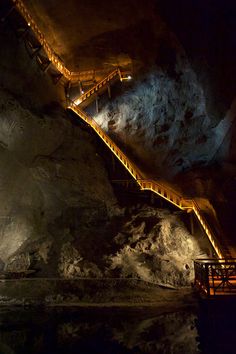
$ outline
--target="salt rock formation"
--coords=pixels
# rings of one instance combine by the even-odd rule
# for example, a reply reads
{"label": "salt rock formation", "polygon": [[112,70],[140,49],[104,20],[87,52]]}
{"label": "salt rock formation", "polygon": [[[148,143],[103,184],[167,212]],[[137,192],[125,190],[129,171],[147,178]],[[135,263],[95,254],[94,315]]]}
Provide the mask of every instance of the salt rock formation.
{"label": "salt rock formation", "polygon": [[[59,261],[58,259],[59,274],[63,277],[72,279],[79,277],[95,277],[93,278],[111,277],[134,278],[165,286],[177,287],[189,285],[193,280],[194,276],[193,267],[193,259],[206,256],[202,247],[193,235],[188,232],[185,226],[176,215],[167,210],[158,209],[146,205],[133,208],[129,215],[120,213],[119,220],[115,227],[116,232],[115,236],[110,233],[111,227],[115,225],[115,219],[110,219],[103,225],[103,234],[101,239],[98,227],[97,233],[90,233],[90,239],[84,240],[78,234],[78,239],[76,243],[67,242],[62,246]],[[93,249],[88,246],[91,244]]]}
{"label": "salt rock formation", "polygon": [[149,207],[144,207],[131,217],[114,239],[120,249],[115,254],[110,255],[107,259],[110,264],[110,269],[116,271],[121,277],[135,277],[158,284],[177,286],[189,285],[193,278],[193,260],[203,255],[203,254],[196,240],[187,230],[178,217],[167,210],[156,209]]}
{"label": "salt rock formation", "polygon": [[[133,209],[129,217],[120,215],[120,224],[115,237],[108,232],[107,223],[114,224],[114,219],[108,221],[103,229],[103,239],[100,238],[98,233],[91,234],[88,242],[93,244],[93,250],[89,249],[84,241],[78,243],[77,249],[69,242],[63,245],[61,252],[61,257],[59,263],[59,274],[64,277],[68,278],[85,277],[113,277],[134,278],[166,286],[182,286],[189,285],[193,280],[193,260],[202,256],[205,254],[199,245],[197,240],[190,234],[177,216],[167,210],[158,209],[144,205]],[[94,253],[93,260],[90,256]]]}
{"label": "salt rock formation", "polygon": [[194,276],[193,267],[193,261],[195,258],[206,257],[204,242],[200,244],[198,240],[188,232],[186,228],[177,215],[167,210],[154,208],[146,205],[140,206],[141,205],[126,210],[118,216],[107,219],[101,230],[98,225],[95,232],[90,225],[89,237],[85,238],[80,230],[76,242],[68,241],[63,244],[60,250],[60,257],[58,260],[58,271],[61,277],[72,279],[79,277],[92,277],[96,278],[111,277],[134,278],[160,285],[176,287],[189,285],[193,280]]}
{"label": "salt rock formation", "polygon": [[0,119],[0,159],[1,173],[0,177],[1,195],[1,222],[0,226],[1,234],[0,257],[6,268],[13,270],[27,268],[30,264],[40,262],[48,268],[49,273],[53,268],[52,264],[48,264],[48,260],[53,252],[56,252],[63,239],[67,241],[75,235],[76,224],[80,223],[82,213],[86,209],[88,214],[95,215],[100,207],[107,215],[116,201],[103,164],[92,143],[92,138],[78,127],[76,128],[69,122],[64,113],[60,110],[51,115],[38,116],[25,108],[6,91],[1,90],[0,103],[1,108]]}
{"label": "salt rock formation", "polygon": [[169,177],[194,166],[203,165],[212,160],[228,128],[227,124],[219,124],[214,128],[206,111],[205,96],[202,88],[186,57],[178,47],[170,47],[175,58],[167,68],[160,65],[155,66],[139,80],[135,80],[135,84],[127,91],[106,104],[95,118],[98,124],[116,140],[143,168],[149,175]]}

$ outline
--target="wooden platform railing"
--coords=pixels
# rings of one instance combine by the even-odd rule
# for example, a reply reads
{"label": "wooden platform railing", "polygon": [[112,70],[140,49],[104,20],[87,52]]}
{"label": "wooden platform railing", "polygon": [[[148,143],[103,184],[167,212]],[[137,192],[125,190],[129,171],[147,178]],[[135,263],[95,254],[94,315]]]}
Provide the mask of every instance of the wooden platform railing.
{"label": "wooden platform railing", "polygon": [[228,295],[232,296],[232,295],[236,296],[236,259],[221,259],[218,261],[214,259],[200,259],[194,261],[195,279],[194,285],[202,294],[208,297],[223,296]]}
{"label": "wooden platform railing", "polygon": [[[99,125],[73,102],[69,102],[67,108],[72,110],[80,117],[91,126],[105,143],[121,162],[140,186],[142,190],[149,190],[157,194],[179,208],[182,209],[192,210],[206,233],[218,257],[223,259],[223,252],[221,249],[219,242],[216,238],[210,226],[208,225],[198,204],[195,200],[186,199],[183,196],[159,182],[145,179],[139,170],[123,153],[118,147],[99,126]],[[22,0],[11,0],[16,8],[31,28],[40,44],[41,44],[48,58],[62,75],[69,81],[78,81],[81,76],[81,72],[73,72],[66,68],[65,64],[53,50],[48,43],[24,4]],[[80,103],[93,95],[109,83],[112,79],[118,75],[122,75],[118,68],[109,74],[100,82],[79,98]]]}

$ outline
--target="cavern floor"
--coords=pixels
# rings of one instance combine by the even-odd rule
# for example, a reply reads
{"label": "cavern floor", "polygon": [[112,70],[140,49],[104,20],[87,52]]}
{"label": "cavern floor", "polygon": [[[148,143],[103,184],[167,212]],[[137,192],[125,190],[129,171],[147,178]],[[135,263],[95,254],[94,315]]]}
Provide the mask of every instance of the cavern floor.
{"label": "cavern floor", "polygon": [[39,279],[26,279],[1,280],[0,285],[1,298],[0,299],[0,306],[17,305],[40,305],[52,307],[119,307],[154,308],[159,313],[174,311],[196,305],[196,297],[195,293],[191,287],[183,287],[178,289],[162,287],[149,283],[133,279],[85,279],[61,279],[57,278]]}

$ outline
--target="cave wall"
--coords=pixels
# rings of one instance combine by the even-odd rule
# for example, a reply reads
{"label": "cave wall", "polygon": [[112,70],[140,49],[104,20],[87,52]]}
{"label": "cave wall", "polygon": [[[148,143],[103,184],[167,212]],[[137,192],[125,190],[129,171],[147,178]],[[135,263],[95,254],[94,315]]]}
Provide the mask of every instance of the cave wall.
{"label": "cave wall", "polygon": [[49,274],[57,272],[57,264],[61,246],[65,242],[74,239],[78,225],[89,223],[89,214],[95,224],[109,214],[110,210],[116,201],[104,167],[104,163],[96,152],[96,145],[89,133],[74,125],[70,118],[59,104],[63,88],[55,87],[47,75],[40,70],[35,61],[28,56],[22,41],[16,38],[14,33],[6,26],[1,29],[1,37],[6,56],[2,55],[0,60],[1,74],[0,102],[1,110],[0,128],[1,156],[0,160],[1,168],[1,245],[0,249],[1,267],[9,270],[26,269],[34,263],[40,264],[39,269]]}
{"label": "cave wall", "polygon": [[[103,104],[100,112],[95,115],[95,119],[100,126],[112,136],[115,140],[137,164],[142,171],[148,176],[172,178],[177,174],[198,166],[205,166],[214,160],[221,145],[225,145],[224,140],[234,119],[233,112],[215,123],[207,111],[207,99],[204,88],[192,66],[184,49],[176,37],[166,29],[165,33],[158,38],[158,50],[153,49],[156,54],[155,62],[154,60],[148,70],[143,71],[141,76],[138,76],[130,86],[125,86],[123,92],[114,99]],[[220,158],[226,158],[229,148],[226,147]]]}
{"label": "cave wall", "polygon": [[206,99],[206,108],[213,125],[217,123],[224,116],[231,105],[236,93],[236,85],[235,81],[236,73],[235,63],[236,59],[236,42],[234,33],[236,29],[235,19],[236,13],[236,6],[234,0],[223,1],[219,0],[214,1],[210,0],[201,0],[197,1],[181,0],[177,1],[173,0],[161,1],[163,0],[157,0],[157,8],[163,18],[176,35],[184,48],[203,88]]}

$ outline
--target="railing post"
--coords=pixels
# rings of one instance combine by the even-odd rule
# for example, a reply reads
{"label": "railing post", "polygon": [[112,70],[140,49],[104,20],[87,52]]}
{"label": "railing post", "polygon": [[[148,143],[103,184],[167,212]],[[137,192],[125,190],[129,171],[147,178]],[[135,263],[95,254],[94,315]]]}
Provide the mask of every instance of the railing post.
{"label": "railing post", "polygon": [[107,87],[108,89],[108,96],[110,100],[111,98],[111,88],[109,83]]}
{"label": "railing post", "polygon": [[189,213],[190,217],[190,231],[193,236],[194,234],[194,222],[193,213],[191,212]]}
{"label": "railing post", "polygon": [[15,8],[16,2],[17,1],[13,1],[13,5],[10,9],[4,16],[4,17],[1,18],[1,22],[2,22],[6,21],[7,17],[9,17]]}
{"label": "railing post", "polygon": [[196,261],[194,261],[194,286],[196,286],[197,282],[196,280],[198,279],[196,279],[198,275],[197,272],[197,268]]}
{"label": "railing post", "polygon": [[96,95],[95,103],[96,107],[96,112],[98,115],[99,111],[99,107],[98,100],[98,96]]}
{"label": "railing post", "polygon": [[206,282],[207,292],[207,296],[210,297],[210,290],[209,275],[209,271],[208,264],[204,265],[207,267],[205,268],[206,274]]}

